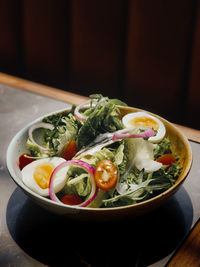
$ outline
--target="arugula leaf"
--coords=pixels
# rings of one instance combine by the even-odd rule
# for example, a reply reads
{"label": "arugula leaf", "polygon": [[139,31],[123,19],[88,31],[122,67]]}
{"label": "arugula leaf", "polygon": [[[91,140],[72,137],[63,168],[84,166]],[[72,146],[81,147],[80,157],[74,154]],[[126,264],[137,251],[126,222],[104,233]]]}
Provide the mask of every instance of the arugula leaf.
{"label": "arugula leaf", "polygon": [[110,102],[116,105],[125,106],[126,106],[128,105],[124,102],[118,99],[110,99]]}
{"label": "arugula leaf", "polygon": [[64,125],[64,123],[62,121],[63,118],[68,117],[69,114],[74,114],[74,111],[76,107],[75,105],[72,105],[71,109],[69,111],[65,111],[58,113],[50,115],[51,116],[44,117],[42,121],[46,123],[49,123],[54,125],[55,126]]}
{"label": "arugula leaf", "polygon": [[89,99],[100,100],[105,97],[101,94],[92,94],[89,96],[91,98]]}
{"label": "arugula leaf", "polygon": [[69,143],[71,140],[75,139],[79,126],[78,122],[72,114],[71,113],[66,116],[63,114],[61,114],[61,117],[57,117],[59,120],[59,122],[54,121],[55,117],[48,118],[47,116],[46,120],[51,120],[55,127],[54,130],[50,131],[51,130],[46,131],[44,135],[44,145],[46,141],[47,144],[48,143],[50,148],[53,148],[56,153],[61,154],[65,148]]}
{"label": "arugula leaf", "polygon": [[155,149],[154,150],[154,159],[156,159],[163,155],[163,154],[172,153],[171,148],[172,144],[170,138],[171,137],[166,137],[168,138],[165,138],[157,144]]}
{"label": "arugula leaf", "polygon": [[166,166],[162,166],[158,171],[148,174],[143,171],[145,170],[139,171],[135,168],[131,170],[131,172],[128,177],[124,180],[120,180],[121,185],[125,186],[124,192],[120,193],[116,190],[113,197],[108,199],[103,200],[104,207],[117,206],[128,205],[140,202],[153,197],[163,192],[172,186],[175,182],[179,176],[181,171],[182,171],[182,167],[179,166],[179,161],[178,163],[173,164],[171,168],[167,169]]}

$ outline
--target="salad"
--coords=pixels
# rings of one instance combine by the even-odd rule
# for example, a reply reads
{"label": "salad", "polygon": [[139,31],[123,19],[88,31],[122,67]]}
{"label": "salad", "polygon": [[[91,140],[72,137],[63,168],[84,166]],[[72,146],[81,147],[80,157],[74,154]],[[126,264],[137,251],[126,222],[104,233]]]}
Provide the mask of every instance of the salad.
{"label": "salad", "polygon": [[27,152],[18,158],[24,184],[39,195],[49,198],[54,201],[67,205],[94,208],[105,208],[129,205],[147,200],[165,191],[175,183],[182,170],[178,156],[173,152],[172,143],[161,120],[145,112],[133,112],[122,116],[120,111],[126,104],[116,99],[110,99],[99,94],[90,95],[90,99],[78,106],[73,105],[71,110],[56,113],[43,118],[41,122],[35,123],[29,128],[26,142]]}

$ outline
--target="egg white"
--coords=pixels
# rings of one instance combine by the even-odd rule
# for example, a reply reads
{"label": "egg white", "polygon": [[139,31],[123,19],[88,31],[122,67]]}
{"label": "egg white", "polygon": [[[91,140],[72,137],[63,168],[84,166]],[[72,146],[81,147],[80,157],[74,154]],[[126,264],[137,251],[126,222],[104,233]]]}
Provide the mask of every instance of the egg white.
{"label": "egg white", "polygon": [[[37,160],[34,161],[24,167],[21,172],[22,174],[22,180],[25,185],[35,192],[42,196],[49,196],[49,188],[43,189],[37,184],[33,176],[35,169],[38,166],[40,166],[44,164],[50,164],[54,166],[55,167],[62,163],[66,161],[65,159],[58,157],[52,157],[50,158],[45,158]],[[56,174],[56,176],[54,182],[54,190],[55,192],[59,192],[64,186],[66,181],[66,170],[65,168],[61,168]]]}
{"label": "egg white", "polygon": [[141,171],[143,168],[145,171],[145,172],[149,173],[157,171],[162,167],[162,164],[156,161],[154,161],[154,151],[156,144],[153,144],[141,138],[139,138],[133,140],[133,147],[132,145],[133,151],[133,159],[132,164],[135,165],[136,168]]}
{"label": "egg white", "polygon": [[150,137],[148,140],[153,143],[156,143],[162,140],[164,137],[166,133],[166,129],[162,121],[159,119],[145,112],[133,112],[135,113],[130,113],[126,115],[122,118],[122,122],[125,127],[130,127],[130,122],[136,118],[141,118],[139,117],[145,118],[149,118],[153,120],[157,123],[158,127],[158,129],[155,136]]}

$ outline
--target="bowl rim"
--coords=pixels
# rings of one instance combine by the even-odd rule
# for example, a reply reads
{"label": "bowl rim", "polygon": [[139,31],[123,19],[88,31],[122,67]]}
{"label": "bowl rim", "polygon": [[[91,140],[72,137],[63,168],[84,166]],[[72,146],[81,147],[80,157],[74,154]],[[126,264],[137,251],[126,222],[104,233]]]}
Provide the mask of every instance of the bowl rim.
{"label": "bowl rim", "polygon": [[[104,212],[118,211],[126,209],[126,210],[135,208],[135,209],[139,208],[143,206],[145,207],[152,204],[157,201],[163,197],[167,197],[171,195],[178,190],[179,186],[184,182],[189,173],[192,166],[193,159],[193,155],[191,147],[189,142],[186,136],[172,123],[160,116],[146,110],[129,106],[125,106],[119,107],[128,111],[127,113],[134,112],[142,111],[154,116],[161,120],[165,125],[170,125],[182,138],[186,148],[187,146],[189,158],[188,159],[188,163],[184,171],[184,176],[168,189],[165,191],[151,198],[138,203],[128,205],[124,206],[114,207],[100,208],[84,207],[67,205],[62,203],[55,202],[50,199],[40,195],[28,188],[16,174],[10,160],[13,148],[16,142],[20,136],[28,131],[29,127],[37,122],[41,121],[44,117],[63,112],[71,110],[69,108],[65,108],[59,109],[41,116],[35,119],[29,123],[16,133],[12,138],[8,146],[6,156],[6,163],[8,171],[11,177],[18,186],[26,193],[26,192],[33,196],[33,197],[49,204],[56,207],[81,211],[81,210],[91,212],[101,212],[106,213]],[[18,159],[15,160],[18,162]]]}

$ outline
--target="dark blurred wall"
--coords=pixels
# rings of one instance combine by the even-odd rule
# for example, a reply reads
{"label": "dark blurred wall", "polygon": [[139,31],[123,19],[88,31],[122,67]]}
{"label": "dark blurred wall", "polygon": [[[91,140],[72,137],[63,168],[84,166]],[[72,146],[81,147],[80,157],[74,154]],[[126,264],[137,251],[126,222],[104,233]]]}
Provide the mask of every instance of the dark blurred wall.
{"label": "dark blurred wall", "polygon": [[42,0],[0,0],[0,71],[77,93],[87,96],[92,93],[101,93],[110,97],[118,97],[125,101],[132,106],[139,107],[159,114],[174,122],[185,124],[191,127],[200,128],[199,116],[200,90],[200,8],[198,0],[179,0],[175,1],[154,0],[150,1],[138,0],[103,0],[99,1],[87,0]]}

